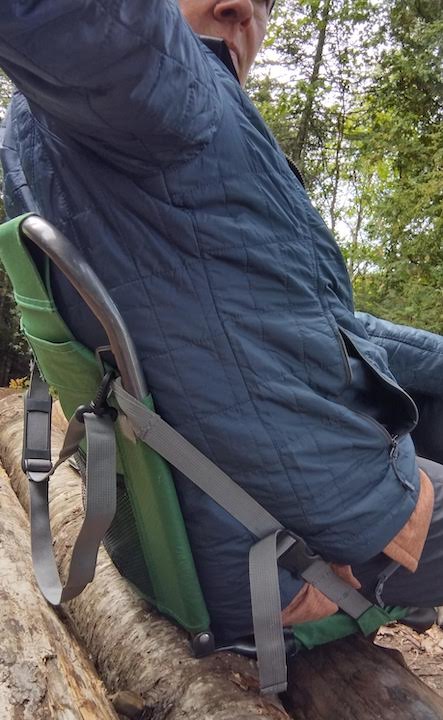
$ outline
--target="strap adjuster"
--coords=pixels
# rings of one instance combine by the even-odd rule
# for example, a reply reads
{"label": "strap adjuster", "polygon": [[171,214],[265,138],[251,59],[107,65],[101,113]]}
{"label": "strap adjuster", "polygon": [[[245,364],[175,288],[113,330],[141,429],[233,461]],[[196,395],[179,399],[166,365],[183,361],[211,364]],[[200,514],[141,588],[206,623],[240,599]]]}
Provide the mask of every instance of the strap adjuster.
{"label": "strap adjuster", "polygon": [[280,535],[281,540],[278,542],[283,542],[289,538],[294,541],[286,551],[282,553],[278,559],[278,564],[282,567],[294,574],[300,575],[312,565],[322,558],[319,555],[312,552],[304,540],[293,532],[285,529]]}
{"label": "strap adjuster", "polygon": [[48,475],[52,470],[53,466],[51,461],[45,459],[33,458],[27,458],[22,460],[22,468],[31,482],[40,482],[46,479]]}

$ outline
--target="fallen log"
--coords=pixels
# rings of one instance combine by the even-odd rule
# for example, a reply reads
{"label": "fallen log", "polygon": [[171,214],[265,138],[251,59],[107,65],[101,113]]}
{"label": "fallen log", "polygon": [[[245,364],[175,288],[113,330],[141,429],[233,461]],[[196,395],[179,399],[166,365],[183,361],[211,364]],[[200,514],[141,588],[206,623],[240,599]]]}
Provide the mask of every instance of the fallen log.
{"label": "fallen log", "polygon": [[[103,550],[100,554],[95,581],[76,599],[67,604],[67,613],[73,626],[91,654],[108,689],[115,693],[134,693],[144,702],[142,716],[155,720],[193,720],[282,719],[289,717],[277,700],[258,697],[256,668],[253,662],[235,655],[218,654],[200,661],[190,657],[186,635],[149,608],[119,575]],[[353,638],[298,656],[290,669],[290,686],[285,705],[290,715],[298,720],[387,720],[443,720],[443,700],[385,651],[360,638]],[[51,510],[56,541],[56,552],[60,565],[65,571],[81,513],[81,493],[79,479],[70,467],[59,469],[51,482]],[[27,508],[27,482],[20,469],[22,422],[21,400],[14,396],[0,401],[0,456],[23,506]],[[55,434],[54,451],[61,442],[61,437]]]}
{"label": "fallen log", "polygon": [[292,711],[297,720],[371,720],[443,720],[443,699],[408,669],[400,651],[383,648],[373,644],[361,637],[351,637],[311,651],[304,655],[303,662],[297,662],[290,668],[289,685]]}
{"label": "fallen log", "polygon": [[33,578],[29,545],[29,524],[5,473],[0,468],[0,610],[1,624],[0,663],[0,717],[5,720],[117,720],[117,716],[91,663],[84,652],[40,594]]}
{"label": "fallen log", "polygon": [[[103,549],[99,554],[95,580],[79,597],[64,606],[73,629],[85,645],[109,691],[116,695],[117,704],[131,693],[143,700],[143,710],[138,717],[153,720],[268,720],[288,720],[288,716],[277,698],[261,698],[257,692],[257,673],[255,663],[238,655],[218,654],[197,661],[190,653],[187,635],[150,608],[118,573]],[[50,495],[51,523],[55,539],[55,551],[61,569],[65,572],[82,515],[81,484],[78,474],[66,464],[58,469],[51,481]],[[21,470],[22,400],[20,396],[11,396],[0,400],[0,456],[21,504],[28,512],[28,492],[27,481]],[[53,439],[54,455],[59,451],[62,436],[55,431]]]}

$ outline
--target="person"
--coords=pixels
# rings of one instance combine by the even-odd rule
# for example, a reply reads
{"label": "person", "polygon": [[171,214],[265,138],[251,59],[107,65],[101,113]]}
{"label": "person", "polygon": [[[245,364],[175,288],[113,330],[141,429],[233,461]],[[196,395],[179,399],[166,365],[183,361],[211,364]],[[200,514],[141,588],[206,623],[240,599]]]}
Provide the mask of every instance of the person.
{"label": "person", "polygon": [[[11,217],[32,209],[53,223],[77,246],[106,286],[129,327],[159,413],[289,528],[297,532],[345,577],[379,602],[429,608],[443,603],[442,522],[443,475],[437,448],[426,446],[427,432],[422,449],[430,460],[417,460],[411,434],[419,420],[412,392],[423,398],[442,396],[442,338],[354,313],[351,286],[340,251],[277,143],[242,87],[265,35],[271,0],[180,0],[99,0],[3,0],[0,22],[0,63],[19,89],[12,100],[2,154],[7,214]],[[248,578],[248,550],[256,538],[179,473],[174,475],[198,571],[216,637],[225,642],[252,632]],[[284,624],[322,618],[338,608],[315,588],[280,568],[280,584]],[[92,349],[102,342],[100,330],[77,294],[53,267],[50,284],[57,304],[75,336]],[[198,38],[201,34],[224,40],[235,74]],[[380,587],[379,579],[391,567],[398,568]]]}

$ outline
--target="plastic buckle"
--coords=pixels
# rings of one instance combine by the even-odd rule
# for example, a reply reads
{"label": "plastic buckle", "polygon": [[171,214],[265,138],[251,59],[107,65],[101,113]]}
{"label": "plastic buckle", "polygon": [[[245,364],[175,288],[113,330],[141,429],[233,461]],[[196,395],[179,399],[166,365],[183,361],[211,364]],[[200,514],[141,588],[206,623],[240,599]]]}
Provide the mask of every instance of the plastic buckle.
{"label": "plastic buckle", "polygon": [[52,462],[49,460],[34,458],[27,458],[22,460],[22,468],[30,481],[35,482],[41,482],[47,478],[53,467]]}
{"label": "plastic buckle", "polygon": [[92,413],[100,417],[107,415],[110,417],[113,422],[117,419],[118,411],[107,404],[107,399],[109,395],[110,386],[115,374],[113,370],[106,372],[102,380],[98,389],[94,400],[87,405],[81,405],[76,409],[75,414],[76,420],[84,424],[84,413]]}
{"label": "plastic buckle", "polygon": [[278,559],[278,564],[289,571],[294,574],[300,575],[314,563],[322,559],[319,555],[312,552],[304,540],[299,536],[289,530],[285,530],[282,536],[288,536],[294,540],[294,542],[289,549],[284,552]]}

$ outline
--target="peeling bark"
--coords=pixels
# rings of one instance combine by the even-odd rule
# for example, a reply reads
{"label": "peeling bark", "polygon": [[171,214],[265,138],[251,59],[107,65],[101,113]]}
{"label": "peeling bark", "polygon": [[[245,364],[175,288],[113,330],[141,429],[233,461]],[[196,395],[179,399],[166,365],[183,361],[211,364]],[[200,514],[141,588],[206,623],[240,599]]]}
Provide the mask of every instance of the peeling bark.
{"label": "peeling bark", "polygon": [[84,652],[40,594],[33,578],[30,554],[29,523],[12,489],[4,471],[0,469],[0,611],[2,635],[0,645],[0,716],[2,720],[117,720],[117,716],[107,698],[105,690],[94,669]]}

